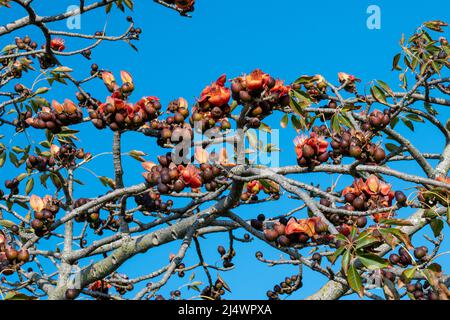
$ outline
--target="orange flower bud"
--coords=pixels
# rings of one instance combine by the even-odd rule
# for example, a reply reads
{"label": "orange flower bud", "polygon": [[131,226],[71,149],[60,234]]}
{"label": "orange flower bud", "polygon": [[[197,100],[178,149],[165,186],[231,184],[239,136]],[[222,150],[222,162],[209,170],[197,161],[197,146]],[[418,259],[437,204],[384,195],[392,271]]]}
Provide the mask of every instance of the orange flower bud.
{"label": "orange flower bud", "polygon": [[44,208],[44,203],[42,199],[39,196],[33,195],[30,198],[30,206],[34,211],[39,212]]}
{"label": "orange flower bud", "polygon": [[228,103],[231,96],[231,91],[224,86],[226,81],[226,77],[227,76],[223,75],[217,79],[217,81],[204,89],[201,94],[201,98],[199,100],[200,103],[204,102],[208,102],[215,106],[222,106]]}
{"label": "orange flower bud", "polygon": [[133,84],[133,79],[130,73],[126,71],[121,71],[120,73],[122,82],[124,83],[128,83]]}
{"label": "orange flower bud", "polygon": [[255,90],[259,90],[263,88],[263,87],[266,82],[270,77],[269,75],[263,72],[259,69],[253,70],[250,74],[245,77],[246,88],[252,91]]}
{"label": "orange flower bud", "polygon": [[288,222],[285,229],[285,234],[287,235],[300,233],[304,233],[311,237],[315,234],[315,223],[313,219],[304,219],[296,221],[295,219],[291,218]]}
{"label": "orange flower bud", "polygon": [[65,43],[63,39],[59,38],[55,38],[51,40],[50,45],[53,50],[61,52],[62,51],[65,49]]}
{"label": "orange flower bud", "polygon": [[77,108],[75,104],[70,100],[66,98],[63,104],[63,110],[68,114],[74,114],[76,112]]}
{"label": "orange flower bud", "polygon": [[52,100],[52,106],[55,111],[59,114],[63,112],[64,110],[63,106],[58,102],[56,100]]}

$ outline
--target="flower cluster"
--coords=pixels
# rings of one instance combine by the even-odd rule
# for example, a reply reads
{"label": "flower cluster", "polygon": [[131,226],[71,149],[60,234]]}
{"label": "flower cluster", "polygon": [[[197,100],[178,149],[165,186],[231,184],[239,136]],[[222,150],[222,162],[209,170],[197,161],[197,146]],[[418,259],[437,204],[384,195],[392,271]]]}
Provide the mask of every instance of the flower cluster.
{"label": "flower cluster", "polygon": [[[77,222],[88,222],[91,229],[95,229],[99,228],[102,223],[101,219],[100,218],[100,211],[92,212],[83,211],[76,215],[74,219]],[[75,209],[80,207],[83,205],[87,204],[92,199],[84,198],[78,198],[74,203],[74,207]]]}
{"label": "flower cluster", "polygon": [[260,180],[253,180],[247,183],[244,191],[241,196],[241,201],[258,200],[258,195],[262,190],[265,194],[269,194],[273,199],[278,199],[280,196],[280,188],[278,184],[274,182],[269,180],[262,179]]}
{"label": "flower cluster", "polygon": [[343,72],[339,72],[338,75],[338,81],[344,86],[344,90],[345,90],[348,92],[352,93],[356,92],[356,84],[357,82],[361,82],[361,80],[357,78],[353,75],[348,74]]}
{"label": "flower cluster", "polygon": [[290,98],[289,94],[292,87],[286,86],[282,80],[277,80],[259,69],[256,69],[249,74],[233,79],[231,89],[233,99],[249,108],[247,122],[250,127],[255,128],[259,127],[262,119],[268,115],[271,114],[274,108],[287,106],[290,102]]}
{"label": "flower cluster", "polygon": [[302,245],[311,240],[318,242],[329,242],[331,238],[328,232],[328,226],[319,217],[315,217],[304,219],[296,219],[292,217],[287,221],[284,217],[270,226],[271,227],[266,226],[264,229],[265,238],[269,241],[277,241],[278,244],[283,247],[298,245]]}
{"label": "flower cluster", "polygon": [[391,119],[390,114],[391,113],[390,109],[385,109],[383,113],[381,111],[377,109],[370,113],[368,117],[368,121],[363,125],[363,129],[370,130],[379,130],[384,128],[388,125],[389,125]]}
{"label": "flower cluster", "polygon": [[50,227],[53,223],[58,212],[61,204],[59,200],[52,197],[48,195],[42,198],[33,194],[30,198],[30,206],[34,211],[34,218],[30,224],[34,231],[36,235],[40,237],[44,236],[48,232]]}
{"label": "flower cluster", "polygon": [[167,213],[173,207],[173,202],[170,198],[167,202],[163,202],[159,193],[152,190],[151,191],[135,196],[135,200],[136,204],[142,206],[143,210],[150,212],[154,212],[154,211]]}
{"label": "flower cluster", "polygon": [[221,129],[226,129],[230,127],[227,118],[230,116],[231,108],[228,103],[231,96],[230,88],[225,87],[226,79],[226,75],[222,75],[213,83],[205,88],[201,93],[201,95],[196,105],[192,109],[192,115],[190,119],[191,126],[197,126],[201,131],[205,131],[214,127],[219,124]]}
{"label": "flower cluster", "polygon": [[295,150],[297,157],[297,162],[299,166],[306,167],[315,166],[325,162],[329,160],[329,154],[327,151],[328,143],[323,136],[319,136],[316,132],[312,132],[309,137],[303,135],[299,136],[294,139]]}
{"label": "flower cluster", "polygon": [[0,230],[0,272],[4,275],[9,275],[13,274],[18,267],[22,264],[28,262],[30,254],[26,248],[21,248],[20,250],[16,250],[13,245],[8,245],[6,235]]}
{"label": "flower cluster", "polygon": [[[379,180],[378,176],[371,175],[365,180],[361,178],[355,180],[352,186],[347,187],[342,191],[342,195],[347,203],[346,209],[352,211],[360,211],[373,210],[392,206],[392,201],[395,197],[399,204],[403,204],[407,199],[401,191],[394,193],[391,189],[391,185]],[[382,218],[384,219],[393,215],[393,212],[388,212],[373,214],[374,221],[379,222]]]}
{"label": "flower cluster", "polygon": [[[302,76],[293,83],[293,89],[300,93],[304,94],[306,98],[314,102],[318,102],[318,101],[322,100],[328,86],[324,77],[320,75],[316,75],[312,76]],[[301,91],[303,85],[305,92]]]}
{"label": "flower cluster", "polygon": [[125,71],[121,71],[122,85],[119,87],[114,76],[108,72],[102,72],[102,79],[108,89],[112,94],[106,100],[106,102],[100,104],[97,109],[90,109],[89,114],[95,127],[99,129],[104,129],[107,125],[114,131],[129,129],[134,130],[143,126],[146,122],[157,118],[161,109],[161,105],[158,98],[153,96],[145,97],[140,100],[135,104],[128,102],[128,96],[133,92],[134,88],[133,80],[130,74]]}
{"label": "flower cluster", "polygon": [[169,144],[173,141],[176,142],[180,142],[185,139],[191,140],[193,135],[191,126],[185,121],[189,114],[188,105],[187,101],[183,98],[179,98],[169,103],[166,113],[171,114],[165,119],[155,119],[150,122],[150,126],[152,130],[157,130],[159,133],[157,141],[158,145],[163,147],[167,144]]}
{"label": "flower cluster", "polygon": [[171,153],[167,153],[166,156],[158,156],[159,165],[152,162],[144,162],[143,167],[147,172],[143,173],[144,178],[150,185],[155,186],[160,194],[167,194],[171,192],[180,192],[187,187],[189,187],[195,191],[204,186],[209,191],[215,191],[219,186],[215,179],[223,174],[219,168],[208,163],[203,163],[198,167],[192,164],[182,165],[177,165],[172,162],[172,157]]}
{"label": "flower cluster", "polygon": [[66,99],[63,104],[61,104],[53,99],[52,104],[52,108],[47,107],[43,107],[41,111],[34,118],[30,117],[26,119],[26,123],[34,128],[41,129],[47,129],[53,133],[60,133],[63,126],[71,125],[80,123],[83,118],[82,110],[78,107],[70,100]]}
{"label": "flower cluster", "polygon": [[363,163],[373,163],[378,164],[385,160],[386,155],[384,150],[370,141],[373,136],[371,131],[361,131],[353,129],[347,129],[340,132],[333,132],[332,137],[331,146],[333,150],[330,154],[330,156],[333,160],[335,164],[339,164],[344,156],[348,156],[356,159]]}

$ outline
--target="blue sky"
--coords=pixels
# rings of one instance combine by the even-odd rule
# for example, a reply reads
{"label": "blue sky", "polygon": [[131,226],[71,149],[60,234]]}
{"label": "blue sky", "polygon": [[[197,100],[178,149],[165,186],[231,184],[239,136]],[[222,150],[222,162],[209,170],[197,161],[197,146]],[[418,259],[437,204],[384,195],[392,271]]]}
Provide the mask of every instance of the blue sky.
{"label": "blue sky", "polygon": [[[392,58],[399,50],[398,43],[402,33],[409,35],[424,21],[438,19],[447,21],[450,4],[447,0],[436,1],[427,6],[421,1],[373,1],[353,0],[349,1],[241,0],[198,0],[192,19],[180,17],[174,12],[147,1],[136,1],[133,16],[137,26],[143,29],[140,42],[135,43],[139,49],[137,53],[124,43],[104,43],[92,53],[93,61],[117,74],[122,69],[132,73],[136,87],[131,99],[136,100],[142,96],[153,95],[160,97],[164,106],[173,99],[183,96],[192,103],[204,87],[225,72],[231,78],[257,68],[289,82],[304,74],[321,74],[331,81],[336,82],[338,72],[342,71],[356,75],[366,84],[375,79],[384,79],[395,90],[399,90],[396,73],[391,72]],[[233,294],[227,294],[226,298],[265,298],[266,291],[297,270],[293,267],[267,267],[254,258],[254,252],[263,248],[257,240],[252,244],[237,244],[236,269],[222,275],[232,288]],[[169,250],[167,246],[138,256],[123,266],[121,270],[135,276],[163,266],[167,260]],[[93,152],[109,151],[113,135],[107,130],[99,131],[88,124],[76,127],[82,129],[79,137],[85,150]],[[444,141],[423,125],[418,125],[413,134],[403,128],[399,130],[418,143],[417,147],[424,152],[439,152]],[[259,214],[278,215],[299,205],[293,199],[280,202],[245,207],[236,211],[247,219]],[[148,160],[154,160],[159,151],[151,139],[130,132],[124,139],[124,151],[138,149],[148,153]],[[295,159],[292,142],[296,131],[288,128],[281,132],[281,165],[293,164]],[[89,172],[81,172],[79,178],[90,182],[76,191],[77,196],[97,196],[107,191]],[[312,294],[325,281],[323,277],[305,270],[304,287],[290,297],[296,299]],[[214,235],[201,243],[209,263],[221,263],[215,247],[219,244],[228,244],[224,236]],[[81,32],[90,33],[103,28],[105,14],[101,11],[81,17]],[[141,183],[141,167],[135,160],[127,159],[123,162],[126,168],[125,185]],[[114,9],[108,21],[107,34],[120,34],[126,27],[125,15]],[[374,4],[381,8],[381,30],[370,30],[366,27],[367,7]],[[37,10],[41,15],[63,11],[72,2],[63,0],[49,8],[48,1],[36,0]],[[80,78],[88,74],[90,63],[80,57],[64,59],[64,65],[77,66],[73,74]],[[89,166],[99,175],[112,175],[111,157],[103,157]],[[73,88],[56,85],[47,96],[51,99],[75,98]],[[23,15],[23,10],[15,9],[0,9],[0,24]],[[98,81],[85,87],[98,98],[106,98],[107,92]],[[318,175],[313,178],[325,187],[332,183],[332,176]],[[67,51],[78,48],[88,42],[67,41]],[[171,288],[187,283],[187,277],[181,280],[175,277],[169,283]],[[266,122],[274,127],[278,126],[280,116],[276,115]],[[280,256],[277,252],[263,249],[267,256],[275,259]],[[27,141],[15,136],[11,143],[22,145]],[[30,131],[35,142],[42,138],[39,132]],[[34,28],[19,33],[39,36]],[[195,254],[189,254],[186,261],[197,262]],[[55,27],[65,31],[65,23],[55,23]],[[204,279],[201,269],[196,271],[196,279]],[[449,112],[442,111],[441,120],[448,118]],[[0,47],[6,44],[7,37],[0,39]],[[408,167],[410,173],[418,172],[416,167]],[[176,252],[176,246],[170,245],[170,252]],[[395,185],[401,188],[409,187],[403,183]],[[2,170],[1,180],[8,179]],[[445,256],[441,262],[450,262]],[[187,296],[195,294],[191,291]]]}

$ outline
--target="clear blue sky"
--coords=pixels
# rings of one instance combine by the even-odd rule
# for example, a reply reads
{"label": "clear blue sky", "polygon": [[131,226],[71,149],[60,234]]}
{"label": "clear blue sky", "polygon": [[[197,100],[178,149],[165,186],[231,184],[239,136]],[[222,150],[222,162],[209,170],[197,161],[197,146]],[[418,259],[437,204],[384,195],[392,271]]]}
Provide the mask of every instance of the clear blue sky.
{"label": "clear blue sky", "polygon": [[[192,19],[180,17],[174,12],[148,1],[137,1],[133,15],[137,26],[143,28],[138,54],[125,43],[105,43],[93,52],[93,60],[102,67],[118,73],[121,69],[130,71],[135,79],[136,89],[132,97],[135,101],[142,96],[153,95],[160,97],[164,105],[181,95],[192,103],[204,87],[223,73],[233,77],[257,68],[290,82],[304,74],[321,74],[331,81],[337,82],[337,73],[342,71],[356,75],[366,84],[375,79],[383,79],[398,91],[397,74],[391,72],[392,58],[399,50],[398,43],[402,33],[409,35],[424,21],[437,19],[449,20],[450,4],[447,0],[425,3],[421,1],[353,0],[349,1],[241,0],[198,0]],[[265,298],[266,291],[297,270],[293,267],[267,267],[254,258],[255,251],[264,249],[267,257],[278,258],[278,253],[264,248],[259,241],[252,244],[237,244],[236,269],[222,275],[232,288],[233,294],[227,294],[225,298]],[[128,262],[121,270],[133,277],[161,267],[166,263],[169,252],[177,252],[175,245],[155,249]],[[110,150],[112,135],[108,130],[98,131],[88,124],[77,127],[83,129],[79,137],[86,151],[101,152]],[[287,200],[274,203],[246,207],[236,211],[246,218],[254,217],[258,214],[277,215],[298,206],[295,201]],[[408,133],[422,152],[436,152],[442,149],[443,141],[423,125],[418,125],[414,134]],[[124,151],[138,149],[148,153],[148,160],[154,160],[159,151],[155,149],[155,141],[132,133],[124,139]],[[285,129],[281,136],[281,166],[296,163],[291,141],[295,135],[294,129]],[[326,280],[322,277],[305,269],[304,287],[290,297],[297,299],[311,294]],[[77,196],[97,196],[107,191],[87,172],[81,172],[79,179],[87,179],[87,186],[81,186],[76,192]],[[103,28],[105,16],[102,10],[82,17],[82,32],[89,33]],[[221,263],[215,246],[228,243],[222,236],[215,235],[202,242],[209,263]],[[125,159],[125,185],[141,183],[141,166],[134,160]],[[373,3],[381,8],[381,30],[369,30],[366,26],[366,8]],[[120,34],[126,26],[125,15],[114,9],[107,27],[107,34]],[[50,8],[47,1],[35,0],[40,14],[57,13],[72,1],[53,1]],[[64,64],[77,67],[73,74],[80,78],[88,74],[90,63],[80,58],[68,58]],[[100,175],[113,175],[111,158],[104,157],[88,166]],[[72,87],[56,86],[47,96],[51,99],[74,98]],[[11,10],[0,9],[0,24],[24,13],[18,8]],[[97,82],[86,86],[96,97],[106,97],[107,91]],[[175,275],[168,285],[173,288],[186,282],[188,276],[180,281]],[[315,176],[326,187],[332,182],[332,176]],[[67,41],[67,50],[73,50],[86,42]],[[277,127],[280,116],[276,115],[267,123]],[[197,261],[195,253],[187,256],[187,264]],[[12,144],[24,144],[25,140],[16,136]],[[205,279],[201,269],[195,271],[197,279]],[[38,132],[30,131],[35,141],[40,141]],[[65,24],[57,23],[58,28],[65,31]],[[38,34],[33,28],[26,31],[32,35]],[[449,111],[440,115],[443,119],[448,118]],[[5,39],[0,39],[0,47],[6,44]],[[445,257],[440,261],[448,264],[449,259]],[[7,179],[2,169],[1,180]],[[410,172],[417,172],[415,167],[411,167]],[[27,34],[23,29],[19,35]],[[408,185],[396,184],[401,188]],[[193,290],[187,296],[194,295]]]}

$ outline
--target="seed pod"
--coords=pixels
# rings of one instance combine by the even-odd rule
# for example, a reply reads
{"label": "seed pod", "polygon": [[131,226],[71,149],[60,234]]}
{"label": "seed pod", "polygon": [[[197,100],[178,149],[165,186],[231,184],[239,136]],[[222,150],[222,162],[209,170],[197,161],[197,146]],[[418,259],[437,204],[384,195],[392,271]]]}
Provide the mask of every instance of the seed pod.
{"label": "seed pod", "polygon": [[278,237],[277,241],[279,245],[283,247],[287,247],[290,246],[291,243],[289,239],[286,235],[282,235]]}
{"label": "seed pod", "polygon": [[76,289],[67,289],[65,293],[65,295],[66,299],[71,300],[75,299],[80,294],[80,290]]}
{"label": "seed pod", "polygon": [[176,192],[181,192],[185,187],[185,183],[181,180],[177,180],[173,185],[173,190]]}
{"label": "seed pod", "polygon": [[315,261],[319,262],[319,264],[321,260],[321,256],[320,254],[316,252],[316,254],[315,252],[312,256],[312,260]]}
{"label": "seed pod", "polygon": [[27,249],[26,248],[22,248],[18,253],[17,258],[20,262],[28,262],[29,258],[29,253]]}
{"label": "seed pod", "polygon": [[18,256],[18,251],[11,247],[8,247],[5,251],[6,256],[9,261],[14,261]]}
{"label": "seed pod", "polygon": [[246,102],[250,102],[252,99],[251,95],[246,91],[240,91],[239,93],[239,97],[241,101]]}
{"label": "seed pod", "polygon": [[396,191],[395,193],[395,197],[396,201],[400,204],[404,204],[406,202],[407,198],[405,194],[401,191]]}
{"label": "seed pod", "polygon": [[42,221],[37,219],[33,219],[31,223],[31,227],[36,231],[42,230],[44,226]]}
{"label": "seed pod", "polygon": [[381,162],[385,159],[386,155],[384,150],[380,148],[377,148],[374,153],[374,159],[377,163]]}
{"label": "seed pod", "polygon": [[367,218],[363,216],[362,217],[358,217],[356,221],[356,224],[358,228],[364,228],[367,224]]}
{"label": "seed pod", "polygon": [[258,230],[261,230],[263,227],[263,223],[260,221],[256,219],[252,219],[250,223],[252,227]]}
{"label": "seed pod", "polygon": [[278,232],[273,229],[265,229],[264,231],[264,235],[266,239],[267,240],[271,242],[276,240],[278,236]]}
{"label": "seed pod", "polygon": [[313,148],[309,145],[308,146],[307,144],[302,147],[302,152],[304,158],[309,159],[313,157],[315,153]]}
{"label": "seed pod", "polygon": [[352,205],[357,211],[360,211],[364,209],[365,201],[362,197],[357,197],[353,200]]}
{"label": "seed pod", "polygon": [[428,252],[428,248],[424,246],[423,246],[416,248],[414,251],[414,255],[417,259],[421,260],[422,259],[426,256]]}

